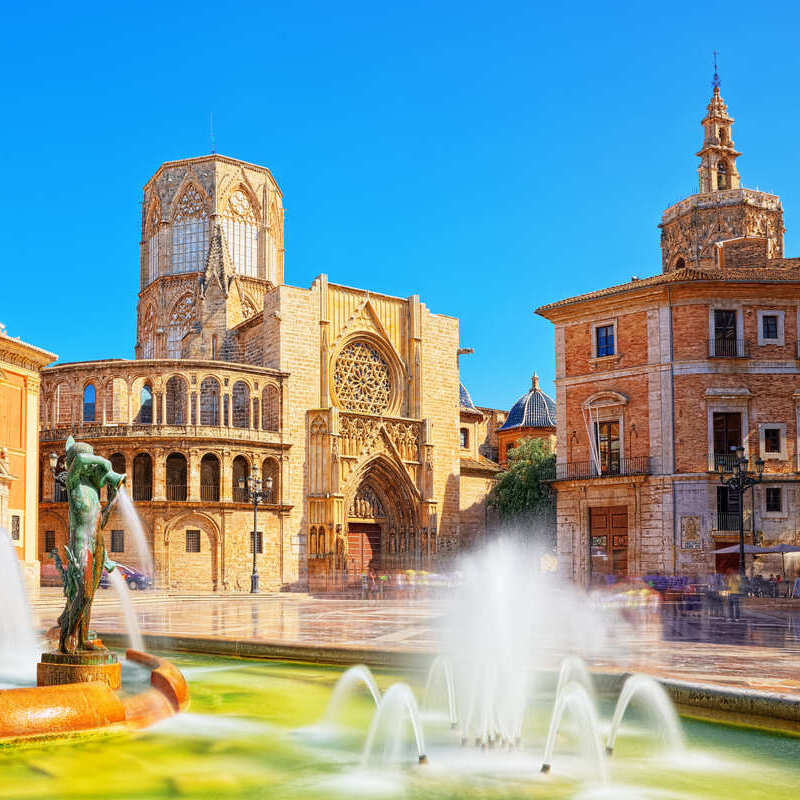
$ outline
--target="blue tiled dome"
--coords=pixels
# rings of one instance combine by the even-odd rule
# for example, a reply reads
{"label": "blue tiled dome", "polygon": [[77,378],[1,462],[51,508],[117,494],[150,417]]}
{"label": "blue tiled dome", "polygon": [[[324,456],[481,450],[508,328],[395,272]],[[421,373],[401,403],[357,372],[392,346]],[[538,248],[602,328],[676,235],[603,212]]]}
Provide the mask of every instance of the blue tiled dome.
{"label": "blue tiled dome", "polygon": [[507,430],[517,428],[556,428],[556,406],[554,400],[542,391],[539,387],[538,376],[534,373],[531,390],[517,401],[511,409],[505,422],[499,430]]}
{"label": "blue tiled dome", "polygon": [[476,411],[478,410],[475,406],[468,391],[464,385],[460,382],[459,387],[460,407],[472,411]]}

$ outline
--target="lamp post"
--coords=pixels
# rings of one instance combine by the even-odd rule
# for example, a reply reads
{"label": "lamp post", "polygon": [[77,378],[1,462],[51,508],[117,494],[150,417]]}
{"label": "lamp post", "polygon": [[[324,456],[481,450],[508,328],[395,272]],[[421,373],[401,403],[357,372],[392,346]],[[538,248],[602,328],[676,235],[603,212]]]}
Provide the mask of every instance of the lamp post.
{"label": "lamp post", "polygon": [[757,474],[748,472],[748,460],[744,454],[744,447],[740,446],[736,448],[736,456],[733,464],[731,477],[725,478],[725,459],[718,459],[717,469],[720,473],[720,483],[737,492],[739,500],[739,569],[742,580],[746,580],[744,542],[744,513],[743,502],[745,490],[753,486],[762,480],[764,468],[764,461],[760,457],[755,461]]}
{"label": "lamp post", "polygon": [[257,569],[257,534],[258,530],[257,521],[257,515],[258,505],[263,502],[271,502],[272,497],[273,479],[269,475],[264,482],[264,486],[262,490],[262,482],[257,465],[255,463],[247,479],[240,479],[238,488],[247,490],[247,499],[253,503],[253,525],[252,538],[253,560],[250,593],[259,593],[259,577]]}

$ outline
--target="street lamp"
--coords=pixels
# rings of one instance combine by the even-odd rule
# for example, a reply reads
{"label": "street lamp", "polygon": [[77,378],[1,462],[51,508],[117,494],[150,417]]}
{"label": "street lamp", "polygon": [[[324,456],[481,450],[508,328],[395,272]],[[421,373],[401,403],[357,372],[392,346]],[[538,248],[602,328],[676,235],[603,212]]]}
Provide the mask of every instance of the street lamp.
{"label": "street lamp", "polygon": [[251,472],[247,479],[239,479],[239,488],[247,491],[247,500],[253,502],[253,526],[252,539],[253,561],[250,592],[254,594],[259,592],[259,576],[257,570],[257,515],[258,505],[263,502],[269,503],[272,499],[273,478],[269,475],[264,481],[264,486],[262,490],[262,480],[259,474],[258,467],[254,464]]}
{"label": "street lamp", "polygon": [[749,460],[745,457],[743,445],[736,448],[736,454],[733,465],[731,477],[725,479],[725,459],[718,459],[717,468],[720,474],[720,483],[738,493],[739,503],[738,513],[739,517],[739,569],[742,580],[746,580],[744,542],[744,511],[743,507],[744,491],[762,480],[764,469],[764,461],[759,457],[756,462],[757,475],[747,471]]}

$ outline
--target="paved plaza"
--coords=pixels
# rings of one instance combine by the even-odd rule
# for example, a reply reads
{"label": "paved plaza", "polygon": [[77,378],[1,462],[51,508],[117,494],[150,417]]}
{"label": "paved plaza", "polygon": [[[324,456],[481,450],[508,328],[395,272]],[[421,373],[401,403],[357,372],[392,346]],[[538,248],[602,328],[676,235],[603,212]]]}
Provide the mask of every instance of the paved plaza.
{"label": "paved plaza", "polygon": [[[159,593],[134,593],[131,598],[144,633],[288,644],[314,644],[413,652],[435,651],[438,643],[438,625],[443,613],[441,604],[431,601],[375,601],[320,599],[301,594],[226,595],[167,595]],[[635,671],[697,683],[800,695],[800,609],[783,602],[746,604],[741,621],[673,614],[669,608],[661,614],[615,629],[612,652],[591,662],[594,669],[613,671]],[[124,629],[116,597],[110,592],[99,596],[93,615],[93,625],[99,632],[118,632]],[[54,625],[63,603],[59,590],[45,589],[33,609],[37,624],[44,630]],[[548,653],[550,665],[556,665],[563,653]]]}

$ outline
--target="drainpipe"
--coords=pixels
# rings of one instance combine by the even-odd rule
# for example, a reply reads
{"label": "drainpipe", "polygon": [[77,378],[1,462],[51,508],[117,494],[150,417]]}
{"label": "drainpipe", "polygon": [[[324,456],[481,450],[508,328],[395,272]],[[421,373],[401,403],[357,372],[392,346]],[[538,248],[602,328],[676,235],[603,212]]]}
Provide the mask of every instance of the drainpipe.
{"label": "drainpipe", "polygon": [[[673,556],[672,575],[677,574],[677,555],[679,539],[677,512],[677,499],[675,479],[675,399],[674,374],[674,342],[673,319],[673,308],[671,300],[671,287],[667,286],[669,318],[669,350],[670,384],[671,399],[670,436],[672,442],[670,471],[671,475],[673,528]],[[662,443],[662,472],[664,472],[663,455],[663,440]]]}

